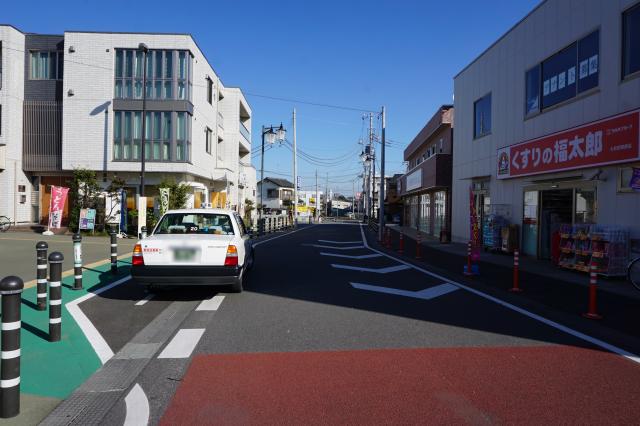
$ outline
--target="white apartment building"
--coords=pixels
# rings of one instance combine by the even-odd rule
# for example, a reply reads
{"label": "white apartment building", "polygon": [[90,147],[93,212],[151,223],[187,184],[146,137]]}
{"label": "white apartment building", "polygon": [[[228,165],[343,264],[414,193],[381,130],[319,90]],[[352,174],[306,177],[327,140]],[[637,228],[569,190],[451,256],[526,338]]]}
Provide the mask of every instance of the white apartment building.
{"label": "white apartment building", "polygon": [[0,215],[6,216],[16,222],[30,222],[32,217],[31,199],[32,195],[31,178],[23,171],[22,162],[23,116],[24,86],[24,60],[25,34],[10,26],[0,26]]}
{"label": "white apartment building", "polygon": [[489,214],[500,214],[521,229],[521,249],[526,254],[546,259],[552,256],[553,235],[564,227],[585,224],[620,226],[629,230],[632,240],[640,238],[640,193],[631,188],[632,175],[640,166],[640,3],[636,0],[585,0],[581,1],[545,0],[456,76],[454,80],[456,121],[453,150],[453,185],[452,234],[454,240],[463,241],[482,237],[484,221]]}
{"label": "white apartment building", "polygon": [[[0,96],[3,105],[14,102],[11,112],[11,144],[0,135],[0,144],[10,165],[0,173],[0,183],[12,178],[21,174],[13,171],[14,165],[20,169],[27,184],[15,189],[25,189],[26,205],[21,209],[6,201],[5,191],[0,191],[0,214],[14,215],[13,209],[20,211],[20,221],[46,222],[51,184],[67,186],[74,169],[83,168],[94,170],[105,187],[116,176],[126,181],[128,207],[134,209],[136,196],[140,191],[140,172],[144,138],[145,164],[145,194],[151,207],[160,182],[167,178],[192,187],[187,206],[196,207],[207,204],[244,211],[244,199],[252,197],[255,189],[255,172],[250,164],[251,138],[251,109],[239,88],[226,88],[190,34],[115,33],[70,31],[58,36],[26,34],[7,26],[0,26],[0,41],[5,48],[2,55],[3,83]],[[19,201],[24,198],[11,192],[10,197]],[[35,191],[30,195],[29,182]]]}

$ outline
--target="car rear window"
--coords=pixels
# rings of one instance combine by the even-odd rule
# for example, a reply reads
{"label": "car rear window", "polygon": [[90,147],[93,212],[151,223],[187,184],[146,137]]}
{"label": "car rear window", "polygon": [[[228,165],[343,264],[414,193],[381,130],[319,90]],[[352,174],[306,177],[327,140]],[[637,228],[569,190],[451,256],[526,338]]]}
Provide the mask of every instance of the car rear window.
{"label": "car rear window", "polygon": [[196,234],[229,235],[234,235],[233,227],[230,216],[225,214],[205,213],[172,213],[164,215],[160,222],[156,228],[154,234]]}

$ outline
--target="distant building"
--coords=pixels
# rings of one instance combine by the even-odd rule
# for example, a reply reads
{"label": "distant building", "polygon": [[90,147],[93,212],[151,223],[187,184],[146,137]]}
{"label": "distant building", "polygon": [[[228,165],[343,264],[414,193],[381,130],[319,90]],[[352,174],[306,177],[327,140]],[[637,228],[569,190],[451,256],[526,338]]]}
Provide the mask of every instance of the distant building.
{"label": "distant building", "polygon": [[428,235],[438,238],[447,239],[450,228],[451,208],[452,154],[454,110],[452,105],[442,105],[404,151],[404,160],[408,162],[407,171],[399,180],[399,194],[402,198],[404,206],[404,217],[403,224],[420,230]]}
{"label": "distant building", "polygon": [[293,206],[294,188],[293,183],[285,179],[279,178],[266,177],[264,180],[257,183],[257,192],[258,206],[262,205],[265,209],[272,210],[282,210]]}

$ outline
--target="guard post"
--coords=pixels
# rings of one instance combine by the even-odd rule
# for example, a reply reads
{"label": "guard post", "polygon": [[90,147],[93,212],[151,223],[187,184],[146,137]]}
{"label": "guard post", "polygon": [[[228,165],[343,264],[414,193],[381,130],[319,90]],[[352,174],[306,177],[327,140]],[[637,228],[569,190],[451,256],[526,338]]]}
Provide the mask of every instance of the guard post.
{"label": "guard post", "polygon": [[116,275],[117,271],[117,236],[116,232],[112,231],[110,235],[110,251],[111,269],[111,273]]}
{"label": "guard post", "polygon": [[81,247],[82,238],[79,232],[74,234],[72,238],[73,242],[74,264],[74,283],[73,290],[79,290],[83,288],[82,281],[83,277],[82,274],[82,245]]}
{"label": "guard post", "polygon": [[21,296],[24,286],[23,280],[16,276],[8,276],[0,281],[0,290],[2,310],[2,316],[1,349],[2,353],[0,365],[0,418],[11,418],[17,416],[20,411],[20,361],[21,357],[20,344],[21,322]]}
{"label": "guard post", "polygon": [[61,314],[62,292],[61,282],[62,276],[62,268],[64,257],[61,252],[54,252],[49,255],[49,330],[49,338],[50,342],[56,342],[61,340]]}
{"label": "guard post", "polygon": [[45,241],[40,241],[36,244],[37,266],[37,285],[36,298],[37,310],[41,311],[46,310],[47,296],[47,257],[48,245]]}

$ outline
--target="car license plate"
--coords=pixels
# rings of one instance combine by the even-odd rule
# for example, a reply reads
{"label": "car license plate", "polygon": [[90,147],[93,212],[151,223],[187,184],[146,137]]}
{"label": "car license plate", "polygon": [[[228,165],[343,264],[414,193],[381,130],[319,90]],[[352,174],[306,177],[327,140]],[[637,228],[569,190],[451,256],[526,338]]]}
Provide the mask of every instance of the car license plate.
{"label": "car license plate", "polygon": [[192,248],[177,248],[175,249],[174,250],[174,260],[180,262],[187,262],[195,260],[196,250]]}

